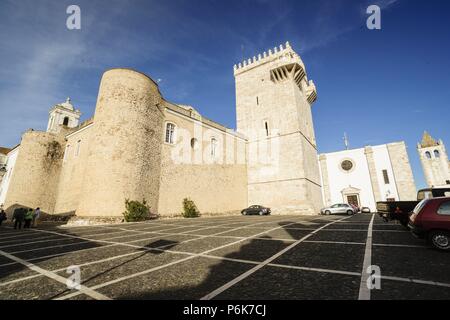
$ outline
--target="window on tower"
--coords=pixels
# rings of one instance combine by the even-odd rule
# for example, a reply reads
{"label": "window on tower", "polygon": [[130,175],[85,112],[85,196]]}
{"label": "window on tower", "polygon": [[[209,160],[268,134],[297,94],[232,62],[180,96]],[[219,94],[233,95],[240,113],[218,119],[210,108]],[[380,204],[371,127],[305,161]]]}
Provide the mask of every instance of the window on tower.
{"label": "window on tower", "polygon": [[80,152],[81,142],[81,140],[78,140],[77,142],[75,156],[79,156]]}
{"label": "window on tower", "polygon": [[216,138],[212,138],[211,141],[211,156],[214,157],[216,156],[217,146],[217,142]]}
{"label": "window on tower", "polygon": [[68,126],[69,122],[69,117],[64,117],[63,124],[64,126]]}
{"label": "window on tower", "polygon": [[425,151],[425,154],[426,158],[431,159],[432,158],[431,153],[427,151],[426,153]]}
{"label": "window on tower", "polygon": [[170,144],[174,144],[175,142],[175,124],[171,123],[167,123],[166,125],[166,129],[165,142]]}
{"label": "window on tower", "polygon": [[265,121],[264,123],[266,136],[268,137],[270,134],[268,121]]}
{"label": "window on tower", "polygon": [[382,171],[385,184],[390,184],[390,182],[388,172],[387,170],[384,170]]}
{"label": "window on tower", "polygon": [[440,158],[440,152],[438,150],[434,150],[434,155],[436,158]]}

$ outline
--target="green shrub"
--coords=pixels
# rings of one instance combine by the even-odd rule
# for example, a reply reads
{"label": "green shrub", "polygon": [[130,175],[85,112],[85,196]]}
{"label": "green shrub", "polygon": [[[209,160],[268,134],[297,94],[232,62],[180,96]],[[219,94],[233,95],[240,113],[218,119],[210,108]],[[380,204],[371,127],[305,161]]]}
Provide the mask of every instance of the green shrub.
{"label": "green shrub", "polygon": [[149,208],[145,199],[141,202],[137,201],[131,201],[128,199],[126,199],[125,202],[126,211],[124,212],[123,213],[126,222],[134,222],[143,221],[149,218],[150,216],[150,208]]}
{"label": "green shrub", "polygon": [[185,218],[192,218],[199,217],[200,215],[200,213],[195,204],[191,199],[187,198],[186,197],[183,201],[183,209],[182,216]]}

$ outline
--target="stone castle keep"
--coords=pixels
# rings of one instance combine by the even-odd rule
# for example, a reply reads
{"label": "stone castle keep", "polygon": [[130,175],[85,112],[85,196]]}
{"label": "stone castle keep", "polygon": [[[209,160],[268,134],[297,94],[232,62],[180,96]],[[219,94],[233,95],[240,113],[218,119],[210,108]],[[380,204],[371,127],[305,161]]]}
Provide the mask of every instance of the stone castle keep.
{"label": "stone castle keep", "polygon": [[156,83],[146,75],[129,69],[113,69],[105,72],[101,80],[94,118],[79,124],[80,112],[75,109],[69,100],[51,108],[47,132],[28,130],[22,137],[21,143],[8,153],[7,171],[1,183],[0,202],[7,210],[16,206],[39,207],[48,214],[74,213],[81,217],[122,217],[125,199],[139,200],[146,199],[152,212],[162,215],[180,215],[183,198],[190,197],[202,213],[236,212],[254,203],[270,207],[274,213],[316,214],[323,205],[317,152],[311,108],[317,97],[316,89],[312,81],[308,80],[305,67],[299,55],[287,44],[235,66],[237,127],[234,131],[203,117],[192,107],[168,102],[162,96]]}

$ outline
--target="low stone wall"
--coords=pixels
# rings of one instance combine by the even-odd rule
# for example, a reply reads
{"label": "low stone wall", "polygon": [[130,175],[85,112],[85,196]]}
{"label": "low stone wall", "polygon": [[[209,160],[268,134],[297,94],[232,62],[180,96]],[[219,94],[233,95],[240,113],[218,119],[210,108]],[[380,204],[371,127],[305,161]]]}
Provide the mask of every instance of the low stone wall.
{"label": "low stone wall", "polygon": [[[200,214],[200,218],[207,218],[235,216],[241,216],[241,212],[239,211],[228,211],[230,212],[216,213],[202,213]],[[167,215],[162,215],[157,218],[160,220],[164,220],[183,219],[196,219],[194,218],[184,218],[180,212],[179,214]]]}
{"label": "low stone wall", "polygon": [[112,224],[118,224],[123,223],[125,222],[123,217],[83,217],[75,216],[70,218],[67,222],[67,226],[89,226],[93,225]]}

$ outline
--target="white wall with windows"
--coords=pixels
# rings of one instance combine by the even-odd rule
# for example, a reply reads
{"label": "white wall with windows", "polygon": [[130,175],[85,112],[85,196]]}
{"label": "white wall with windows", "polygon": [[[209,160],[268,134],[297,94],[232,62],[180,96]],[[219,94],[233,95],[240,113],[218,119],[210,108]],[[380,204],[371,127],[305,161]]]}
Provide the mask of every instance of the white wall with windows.
{"label": "white wall with windows", "polygon": [[374,156],[376,169],[377,177],[380,193],[381,193],[382,201],[392,200],[399,201],[399,197],[397,189],[395,182],[394,170],[393,170],[388,150],[386,145],[381,145],[372,147]]}

